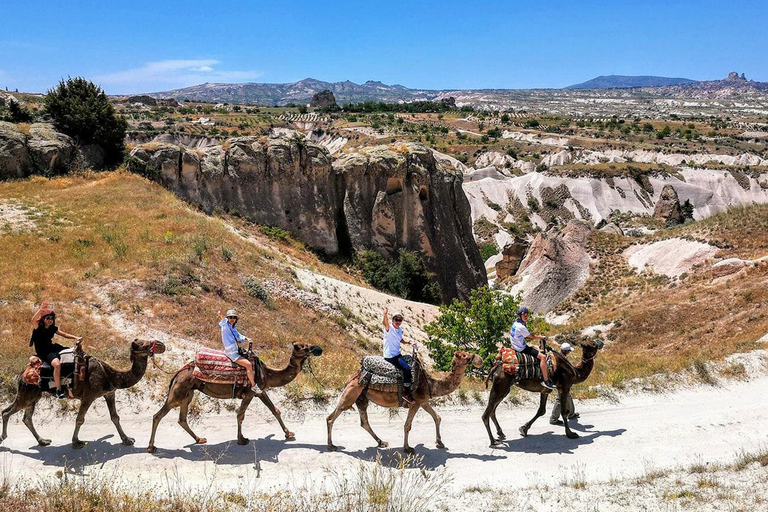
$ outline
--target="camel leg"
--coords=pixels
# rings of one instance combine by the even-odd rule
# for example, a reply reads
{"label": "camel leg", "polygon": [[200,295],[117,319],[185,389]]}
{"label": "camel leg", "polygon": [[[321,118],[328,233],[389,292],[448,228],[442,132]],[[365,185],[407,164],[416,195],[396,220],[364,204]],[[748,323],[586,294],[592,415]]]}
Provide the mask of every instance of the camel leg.
{"label": "camel leg", "polygon": [[367,410],[369,403],[368,397],[364,394],[361,394],[357,399],[355,403],[357,406],[361,422],[361,426],[372,436],[377,443],[377,448],[388,448],[388,443],[380,439],[374,432],[371,427],[368,419]]}
{"label": "camel leg", "polygon": [[128,446],[132,446],[136,440],[127,436],[123,430],[120,423],[120,419],[116,409],[115,397],[115,393],[110,393],[104,396],[104,397],[107,404],[111,419],[116,428],[121,439],[124,445]]}
{"label": "camel leg", "polygon": [[178,422],[182,428],[190,434],[197,444],[205,444],[207,441],[207,439],[198,437],[192,430],[188,424],[187,419],[188,414],[189,406],[194,396],[194,393],[188,393],[183,399],[180,405],[180,409],[179,418]]}
{"label": "camel leg", "polygon": [[153,417],[153,423],[152,428],[151,435],[147,449],[148,453],[154,453],[156,450],[154,443],[157,428],[162,418],[166,416],[174,406],[170,405],[167,400],[162,407]]}
{"label": "camel leg", "polygon": [[81,399],[81,403],[76,420],[75,428],[72,439],[72,448],[76,449],[80,449],[85,446],[85,442],[79,441],[79,431],[84,421],[85,416],[93,401],[94,400],[89,400]]}
{"label": "camel leg", "polygon": [[546,410],[546,404],[548,396],[548,393],[540,393],[540,404],[538,409],[534,417],[525,424],[519,428],[520,434],[524,437],[526,437],[529,429],[536,419],[545,414]]}
{"label": "camel leg", "polygon": [[23,422],[34,436],[40,446],[47,446],[51,444],[51,440],[47,439],[41,438],[37,432],[33,424],[32,419],[36,406],[36,401],[31,404],[31,405],[24,409]]}
{"label": "camel leg", "polygon": [[252,400],[254,395],[251,393],[246,393],[242,401],[237,413],[237,441],[239,445],[244,445],[248,444],[249,440],[242,435],[242,423],[244,419],[245,413],[249,405]]}
{"label": "camel leg", "polygon": [[565,428],[566,432],[566,436],[571,439],[575,439],[581,437],[570,429],[568,416],[571,412],[568,407],[568,401],[570,390],[560,390],[561,414],[562,418]]}
{"label": "camel leg", "polygon": [[[19,405],[17,397],[12,404],[5,408],[2,412],[2,420],[3,422],[2,433],[0,436],[0,442],[4,441],[7,437],[7,428],[8,422],[10,417],[17,412],[22,409]],[[39,436],[35,435],[36,439]]]}
{"label": "camel leg", "polygon": [[266,392],[263,392],[259,399],[264,403],[274,416],[277,420],[285,435],[285,439],[290,441],[295,440],[295,434],[288,429],[287,428],[282,419],[280,410],[275,406],[271,400],[267,395]]}
{"label": "camel leg", "polygon": [[[487,431],[490,441],[492,447],[501,445],[501,443],[506,437],[501,428],[496,416],[496,409],[501,402],[508,393],[511,387],[511,381],[506,380],[498,381],[494,379],[490,393],[487,406],[482,416],[482,419]],[[489,419],[493,421],[497,432],[497,437],[494,439],[489,423]]]}
{"label": "camel leg", "polygon": [[404,452],[408,454],[414,453],[414,449],[408,445],[408,437],[412,426],[412,422],[417,412],[420,407],[420,403],[410,405],[408,413],[404,427]]}
{"label": "camel leg", "polygon": [[435,423],[436,431],[436,447],[442,449],[446,448],[441,439],[440,428],[441,419],[440,417],[428,402],[424,402],[421,406],[433,419]]}
{"label": "camel leg", "polygon": [[329,451],[334,451],[338,448],[332,443],[332,432],[333,424],[338,416],[345,410],[349,409],[353,405],[364,389],[356,379],[352,379],[347,385],[343,391],[336,408],[326,419],[327,425],[327,443]]}

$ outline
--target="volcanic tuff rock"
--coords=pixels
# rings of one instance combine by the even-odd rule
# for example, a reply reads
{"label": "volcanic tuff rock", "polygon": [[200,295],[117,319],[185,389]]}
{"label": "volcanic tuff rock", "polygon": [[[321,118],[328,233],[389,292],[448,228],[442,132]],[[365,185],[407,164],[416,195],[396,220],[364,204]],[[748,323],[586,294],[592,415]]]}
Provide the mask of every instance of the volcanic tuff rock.
{"label": "volcanic tuff rock", "polygon": [[665,185],[656,204],[654,212],[654,217],[663,220],[666,226],[671,226],[683,223],[683,216],[677,192],[672,185]]}
{"label": "volcanic tuff rock", "polygon": [[338,108],[335,98],[331,90],[326,89],[322,91],[315,94],[311,99],[310,106],[314,108],[322,107],[331,108]]}
{"label": "volcanic tuff rock", "polygon": [[70,168],[83,156],[71,138],[54,130],[52,126],[47,124],[37,123],[30,125],[27,133],[21,131],[18,125],[6,122],[0,122],[0,179],[20,178],[35,174],[48,174],[58,172]]}
{"label": "volcanic tuff rock", "polygon": [[238,212],[252,221],[285,229],[315,249],[331,254],[351,255],[352,251],[372,249],[393,257],[401,249],[413,250],[422,255],[428,268],[437,273],[444,299],[468,296],[470,290],[485,283],[485,270],[471,232],[469,203],[462,190],[462,173],[448,169],[437,163],[430,149],[418,144],[404,144],[363,148],[359,152],[342,156],[334,162],[326,149],[298,136],[271,138],[240,137],[227,140],[223,146],[210,146],[195,150],[169,144],[151,143],[134,148],[129,159],[129,168],[153,179],[209,212],[217,208]]}

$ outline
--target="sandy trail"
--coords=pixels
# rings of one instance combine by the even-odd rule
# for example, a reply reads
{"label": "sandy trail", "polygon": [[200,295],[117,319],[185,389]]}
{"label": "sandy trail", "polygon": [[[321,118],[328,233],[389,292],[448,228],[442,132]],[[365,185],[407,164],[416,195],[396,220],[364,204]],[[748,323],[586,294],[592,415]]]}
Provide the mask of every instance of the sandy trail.
{"label": "sandy trail", "polygon": [[[442,435],[448,450],[435,449],[433,421],[423,410],[416,417],[410,440],[427,469],[442,468],[453,478],[450,491],[458,493],[471,486],[497,487],[514,479],[519,485],[560,484],[564,474],[575,473],[590,482],[639,477],[651,470],[703,463],[731,462],[742,451],[752,452],[767,445],[764,426],[768,420],[768,410],[751,399],[768,394],[768,377],[762,376],[747,382],[729,381],[714,387],[693,387],[666,394],[643,394],[624,396],[617,404],[602,400],[576,401],[582,418],[572,427],[582,437],[571,441],[564,436],[562,427],[548,425],[548,415],[537,420],[526,439],[518,436],[517,428],[532,416],[534,405],[514,406],[505,402],[497,414],[509,440],[500,448],[490,448],[481,417],[483,405],[463,407],[435,406],[442,418]],[[249,488],[263,490],[321,484],[329,468],[354,470],[361,461],[371,461],[380,452],[385,461],[393,457],[402,445],[404,410],[397,417],[374,405],[369,408],[372,427],[391,447],[378,451],[369,435],[360,427],[357,412],[344,412],[334,426],[334,440],[340,452],[327,452],[325,415],[332,409],[293,415],[286,404],[284,416],[298,440],[285,442],[280,429],[261,402],[253,401],[246,417],[244,431],[252,440],[247,446],[237,446],[235,412],[228,411],[204,416],[191,427],[208,441],[207,445],[191,445],[191,439],[176,422],[177,413],[171,412],[160,425],[157,437],[158,454],[146,454],[152,414],[158,407],[122,402],[118,391],[118,407],[126,433],[137,438],[135,447],[121,446],[102,400],[93,406],[79,435],[90,443],[78,452],[69,445],[75,418],[53,415],[53,402],[44,399],[35,419],[40,434],[52,438],[52,446],[38,447],[17,413],[9,423],[9,438],[0,447],[0,466],[5,474],[20,478],[47,478],[66,466],[68,472],[89,476],[102,475],[134,481],[153,481],[162,486],[203,487],[213,485],[220,490]]]}

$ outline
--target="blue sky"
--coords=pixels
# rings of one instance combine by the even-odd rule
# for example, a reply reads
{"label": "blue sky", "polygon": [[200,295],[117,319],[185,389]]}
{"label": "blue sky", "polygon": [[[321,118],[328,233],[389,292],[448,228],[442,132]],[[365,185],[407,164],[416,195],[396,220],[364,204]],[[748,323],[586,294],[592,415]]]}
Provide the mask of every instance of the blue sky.
{"label": "blue sky", "polygon": [[292,82],[308,77],[329,81],[350,80],[359,83],[370,80],[428,89],[489,88],[559,88],[603,75],[653,75],[707,80],[724,78],[731,70],[745,73],[747,78],[768,82],[768,1],[611,0],[529,1],[321,1],[266,2],[257,0],[220,2],[188,1],[32,0],[4,2],[0,14],[0,87],[42,93],[68,76],[83,76],[99,84],[109,94],[151,92],[209,82]]}

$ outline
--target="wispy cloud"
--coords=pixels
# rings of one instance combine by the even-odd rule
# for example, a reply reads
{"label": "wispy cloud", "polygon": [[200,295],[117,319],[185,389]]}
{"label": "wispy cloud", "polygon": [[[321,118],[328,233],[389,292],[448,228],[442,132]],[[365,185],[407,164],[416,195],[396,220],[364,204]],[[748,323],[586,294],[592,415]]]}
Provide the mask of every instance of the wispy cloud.
{"label": "wispy cloud", "polygon": [[137,68],[94,76],[93,80],[103,87],[108,93],[116,94],[134,92],[147,92],[184,87],[205,82],[233,82],[253,80],[261,76],[261,72],[254,70],[227,70],[217,69],[221,61],[208,59],[198,60],[170,60],[151,62]]}

